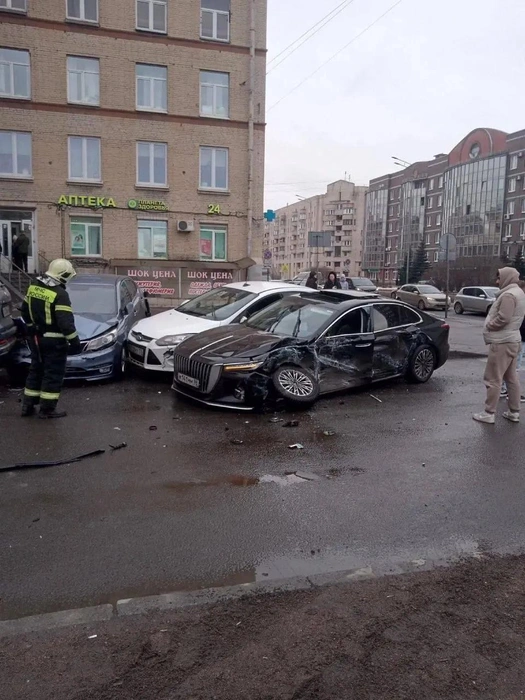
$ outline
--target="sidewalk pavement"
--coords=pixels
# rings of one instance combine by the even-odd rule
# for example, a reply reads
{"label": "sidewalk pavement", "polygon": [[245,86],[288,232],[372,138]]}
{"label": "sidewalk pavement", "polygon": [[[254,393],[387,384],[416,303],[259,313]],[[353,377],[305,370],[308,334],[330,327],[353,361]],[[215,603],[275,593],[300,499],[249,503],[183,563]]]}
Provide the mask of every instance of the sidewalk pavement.
{"label": "sidewalk pavement", "polygon": [[108,621],[0,639],[1,697],[11,700],[288,700],[415,700],[511,700],[525,696],[525,556],[508,557],[484,557],[447,568],[284,592],[246,597],[209,605],[129,616]]}

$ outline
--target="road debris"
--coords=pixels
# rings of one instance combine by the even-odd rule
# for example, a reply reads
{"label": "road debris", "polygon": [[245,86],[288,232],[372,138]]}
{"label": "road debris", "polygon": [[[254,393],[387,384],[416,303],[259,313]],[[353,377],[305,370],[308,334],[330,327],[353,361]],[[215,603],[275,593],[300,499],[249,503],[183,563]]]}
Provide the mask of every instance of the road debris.
{"label": "road debris", "polygon": [[370,394],[371,399],[372,398],[379,403],[383,403],[383,401],[381,399],[374,395]]}
{"label": "road debris", "polygon": [[0,472],[6,472],[18,469],[30,469],[43,468],[68,464],[78,462],[87,458],[100,455],[105,453],[105,450],[100,449],[71,458],[62,460],[47,461],[24,463],[20,463],[4,467],[0,467]]}
{"label": "road debris", "polygon": [[243,445],[244,443],[244,441],[239,439],[231,439],[230,442],[231,444],[236,445]]}
{"label": "road debris", "polygon": [[285,420],[276,416],[274,416],[268,421],[271,423],[277,423],[282,422]]}
{"label": "road debris", "polygon": [[122,429],[119,427],[114,427],[114,430],[119,431]]}
{"label": "road debris", "polygon": [[294,427],[298,427],[299,425],[299,421],[297,420],[290,420],[283,424],[283,427],[288,428]]}
{"label": "road debris", "polygon": [[321,479],[315,474],[307,472],[299,471],[295,471],[293,474],[301,479],[308,481],[317,481]]}
{"label": "road debris", "polygon": [[117,445],[112,445],[110,444],[109,446],[113,452],[114,451],[119,450],[124,448],[127,447],[127,443],[125,442],[123,442]]}
{"label": "road debris", "polygon": [[94,639],[98,637],[98,636],[99,635],[96,634],[88,636],[88,639]]}
{"label": "road debris", "polygon": [[295,449],[300,450],[304,449],[304,447],[303,445],[299,443],[294,443],[296,444],[289,445],[289,449]]}
{"label": "road debris", "polygon": [[158,429],[156,425],[151,425],[150,427],[149,425],[149,430],[152,431],[156,431]]}
{"label": "road debris", "polygon": [[334,436],[336,434],[335,431],[329,430],[325,430],[324,432],[323,430],[323,435],[328,436]]}

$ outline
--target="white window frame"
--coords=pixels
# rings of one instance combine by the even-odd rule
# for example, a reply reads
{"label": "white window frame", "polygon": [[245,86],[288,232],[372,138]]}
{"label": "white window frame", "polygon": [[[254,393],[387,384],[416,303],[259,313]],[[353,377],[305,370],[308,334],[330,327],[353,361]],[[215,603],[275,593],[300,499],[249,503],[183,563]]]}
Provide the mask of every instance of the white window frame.
{"label": "white window frame", "polygon": [[[136,14],[136,31],[144,31],[162,34],[167,34],[168,20],[168,4],[167,0],[135,0]],[[163,6],[165,11],[164,14],[165,28],[161,30],[153,28],[153,9],[155,5]],[[149,27],[139,27],[138,22],[138,5],[139,1],[148,4],[149,12]]]}
{"label": "white window frame", "polygon": [[514,215],[515,211],[515,204],[514,200],[512,200],[507,203],[507,215]]}
{"label": "white window frame", "polygon": [[[136,144],[136,187],[155,188],[167,188],[168,156],[168,150],[167,143],[161,142],[137,141]],[[156,183],[153,181],[154,167],[154,147],[160,145],[164,146],[165,158],[164,179],[164,183]],[[150,182],[143,182],[139,180],[139,146],[145,144],[149,146],[149,164]]]}
{"label": "white window frame", "polygon": [[434,178],[431,178],[429,182],[429,191],[432,191],[434,189],[434,185],[435,183]]}
{"label": "white window frame", "polygon": [[[229,11],[216,10],[209,8],[202,8],[202,0],[201,2],[200,38],[209,41],[215,41],[223,43],[229,43],[231,34],[231,6]],[[218,38],[217,34],[218,18],[219,15],[226,15],[228,19],[228,35],[226,39]],[[204,36],[202,28],[203,24],[202,19],[204,13],[211,13],[213,18],[212,23],[212,32],[213,36]]]}
{"label": "white window frame", "polygon": [[440,189],[443,188],[444,182],[444,176],[440,176],[439,179],[438,186]]}
{"label": "white window frame", "polygon": [[[202,70],[200,72],[200,116],[211,118],[229,119],[230,115],[230,74],[223,71]],[[207,73],[219,75],[226,75],[228,78],[228,87],[214,83],[203,82],[203,73]],[[223,90],[227,88],[227,111],[226,116],[218,113],[217,104],[218,103],[217,96],[218,90]],[[212,113],[208,114],[203,111],[203,87],[212,88]]]}
{"label": "white window frame", "polygon": [[389,223],[388,226],[388,232],[391,233],[393,232],[393,223]]}
{"label": "white window frame", "polygon": [[99,20],[99,0],[96,0],[96,19],[90,19],[86,18],[85,13],[85,0],[80,0],[80,17],[76,17],[69,15],[68,8],[68,0],[65,0],[66,6],[66,19],[78,22],[83,22],[93,24],[98,24]]}
{"label": "white window frame", "polygon": [[521,213],[524,214],[525,214],[525,198],[523,199],[522,200]]}
{"label": "white window frame", "polygon": [[[200,260],[208,262],[214,261],[223,262],[227,261],[228,257],[228,227],[225,225],[205,225],[201,224],[199,230],[199,254]],[[201,251],[201,235],[203,231],[212,231],[212,254],[211,258],[203,257]],[[224,249],[225,257],[223,258],[216,257],[216,247],[215,240],[217,232],[225,232],[225,242]]]}
{"label": "white window frame", "polygon": [[518,155],[516,154],[510,156],[510,165],[509,169],[512,170],[516,170],[518,167]]}
{"label": "white window frame", "polygon": [[[153,112],[158,113],[168,113],[168,71],[167,66],[158,64],[142,63],[135,63],[135,73],[136,107],[137,111]],[[151,106],[154,101],[154,87],[156,82],[163,82],[165,91],[166,103],[166,108]],[[140,80],[149,80],[149,88],[150,106],[141,106],[138,102],[139,92],[138,85]],[[150,67],[161,68],[165,70],[165,79],[159,78],[140,76],[138,74],[138,66],[146,66]]]}
{"label": "white window frame", "polygon": [[516,177],[513,177],[509,179],[508,188],[508,192],[511,193],[515,192],[516,191],[517,183]]}
{"label": "white window frame", "polygon": [[525,239],[525,221],[521,221],[523,222],[520,222],[519,233],[521,239]]}
{"label": "white window frame", "polygon": [[[147,259],[151,260],[168,259],[168,221],[164,219],[160,220],[140,219],[137,222],[137,253],[138,259]],[[158,224],[162,224],[165,230],[163,231],[165,240],[164,253],[161,255],[155,255],[154,244],[154,235],[155,237],[154,228],[160,228]],[[149,229],[151,239],[150,242],[150,248],[151,256],[144,256],[140,254],[140,230]]]}
{"label": "white window frame", "polygon": [[437,214],[436,217],[436,226],[441,226],[442,220],[441,214]]}
{"label": "white window frame", "polygon": [[22,0],[24,7],[23,9],[18,8],[14,8],[12,5],[13,0],[0,0],[0,2],[4,2],[6,4],[0,4],[0,11],[6,11],[22,13],[27,13],[27,0]]}
{"label": "white window frame", "polygon": [[438,197],[437,204],[438,207],[442,207],[443,201],[443,195],[440,194]]}
{"label": "white window frame", "polygon": [[[100,137],[71,135],[68,138],[68,180],[74,182],[83,182],[102,183],[102,170],[101,147],[101,141]],[[98,145],[98,153],[100,178],[89,178],[87,175],[87,166],[88,160],[87,156],[88,144],[89,141],[95,141]],[[71,171],[72,162],[71,153],[71,139],[82,139],[82,176],[78,177],[72,176]]]}
{"label": "white window frame", "polygon": [[[6,133],[11,135],[12,157],[15,172],[10,173],[6,172],[0,172],[0,177],[12,179],[32,179],[32,134],[29,132],[22,132],[5,130],[1,130],[0,133]],[[20,174],[17,172],[18,168],[18,135],[25,135],[29,136],[30,154],[30,170],[28,174]]]}
{"label": "white window frame", "polygon": [[[100,59],[97,57],[73,55],[68,55],[66,63],[67,69],[67,93],[68,103],[75,104],[80,104],[90,106],[100,106]],[[89,101],[85,99],[77,100],[73,99],[70,93],[70,87],[69,82],[70,72],[81,75],[81,89],[82,97],[85,97],[86,90],[85,89],[85,74],[96,75],[98,76],[98,98],[96,102]],[[82,59],[96,62],[98,69],[97,73],[87,70],[70,69],[69,64],[69,59]]]}
{"label": "white window frame", "polygon": [[430,215],[428,216],[427,217],[426,224],[427,228],[431,227],[432,225],[432,216]]}
{"label": "white window frame", "polygon": [[[28,62],[26,63],[22,63],[15,61],[0,61],[4,65],[8,66],[10,81],[14,92],[8,93],[0,92],[0,97],[4,98],[21,99],[31,100],[31,56],[29,51],[25,49],[14,49],[11,47],[7,47],[1,46],[0,50],[15,51],[19,51],[22,53],[27,54]],[[15,87],[14,72],[14,65],[27,68],[27,75],[28,93],[27,95],[17,94],[14,91]]]}
{"label": "white window frame", "polygon": [[[224,147],[204,146],[200,146],[199,151],[199,189],[204,190],[225,192],[229,191],[229,149]],[[202,155],[203,149],[208,149],[212,151],[212,185],[209,187],[202,185]],[[226,151],[226,186],[223,188],[215,186],[216,178],[216,156],[218,151]]]}
{"label": "white window frame", "polygon": [[[70,249],[71,257],[76,258],[101,258],[102,256],[103,236],[102,217],[76,216],[71,216],[69,222],[70,244]],[[72,240],[72,233],[71,228],[72,224],[84,225],[85,229],[84,233],[86,244],[86,252],[83,254],[77,254],[73,253]],[[89,239],[87,231],[88,226],[99,226],[99,243],[100,253],[92,253],[88,251]],[[83,219],[84,221],[75,221],[75,219]],[[89,218],[89,222],[84,220]]]}
{"label": "white window frame", "polygon": [[439,251],[434,251],[434,263],[440,262],[439,261]]}
{"label": "white window frame", "polygon": [[431,195],[427,200],[427,207],[428,209],[432,209],[433,207],[433,198]]}

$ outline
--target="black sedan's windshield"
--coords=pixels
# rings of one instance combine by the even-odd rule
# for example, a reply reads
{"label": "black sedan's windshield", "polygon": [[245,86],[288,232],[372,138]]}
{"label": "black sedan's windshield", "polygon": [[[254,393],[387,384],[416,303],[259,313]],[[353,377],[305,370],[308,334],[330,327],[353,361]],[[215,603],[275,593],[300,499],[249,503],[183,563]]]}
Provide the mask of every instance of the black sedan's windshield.
{"label": "black sedan's windshield", "polygon": [[244,290],[224,286],[207,292],[175,309],[182,313],[214,320],[224,320],[229,318],[242,308],[249,302],[257,296],[252,293]]}
{"label": "black sedan's windshield", "polygon": [[74,313],[80,315],[91,315],[104,316],[109,318],[113,318],[117,316],[117,304],[116,289],[114,285],[106,284],[92,284],[76,283],[72,282],[66,287],[71,301],[72,308]]}
{"label": "black sedan's windshield", "polygon": [[245,325],[251,328],[272,333],[278,335],[306,339],[315,335],[320,329],[335,313],[333,309],[318,302],[313,302],[305,298],[293,296],[275,303],[252,317]]}

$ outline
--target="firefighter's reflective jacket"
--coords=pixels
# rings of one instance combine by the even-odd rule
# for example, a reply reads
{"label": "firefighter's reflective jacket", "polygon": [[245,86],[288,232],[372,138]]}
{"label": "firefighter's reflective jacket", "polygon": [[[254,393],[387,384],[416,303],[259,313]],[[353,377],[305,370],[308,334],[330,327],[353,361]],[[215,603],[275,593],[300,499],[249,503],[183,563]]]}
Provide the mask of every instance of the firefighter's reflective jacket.
{"label": "firefighter's reflective jacket", "polygon": [[76,330],[74,317],[69,296],[65,288],[61,285],[52,286],[45,283],[45,279],[37,278],[29,287],[21,310],[23,319],[27,325],[29,334],[35,334],[47,338],[64,339],[74,345],[79,344],[78,334]]}

